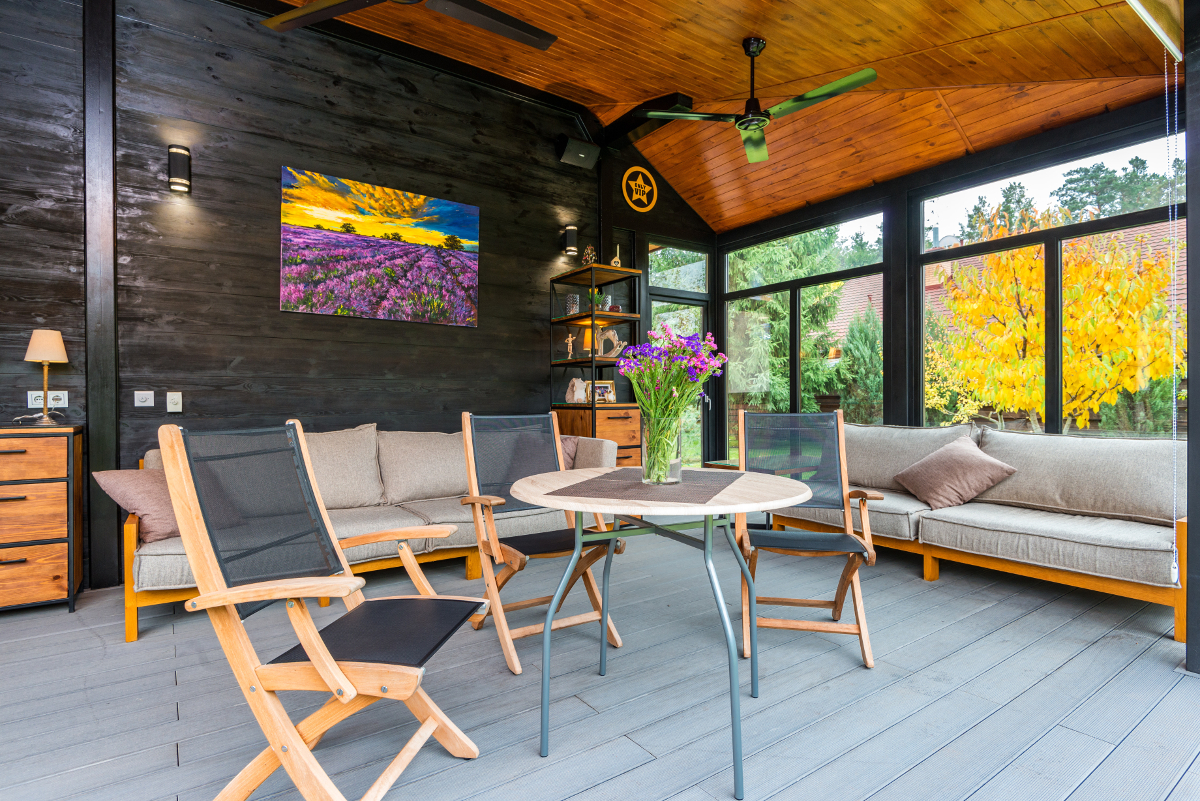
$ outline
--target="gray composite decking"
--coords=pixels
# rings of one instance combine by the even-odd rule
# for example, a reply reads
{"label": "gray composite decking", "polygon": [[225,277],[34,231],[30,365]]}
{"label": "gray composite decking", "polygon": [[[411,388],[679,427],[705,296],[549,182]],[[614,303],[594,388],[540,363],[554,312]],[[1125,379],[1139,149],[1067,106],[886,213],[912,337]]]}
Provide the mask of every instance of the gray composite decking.
{"label": "gray composite decking", "polygon": [[[761,698],[748,697],[748,661],[742,660],[746,798],[897,801],[916,799],[1158,800],[1200,799],[1200,680],[1177,672],[1184,647],[1170,639],[1170,609],[947,562],[937,583],[923,582],[917,556],[884,550],[877,565],[862,572],[876,668],[864,669],[854,637],[761,630]],[[472,761],[455,760],[431,739],[387,798],[464,799],[679,801],[732,798],[725,646],[699,552],[662,539],[639,536],[614,563],[612,609],[625,646],[610,652],[607,677],[597,676],[598,624],[555,632],[553,655],[551,755],[538,757],[540,637],[517,641],[524,675],[508,673],[491,623],[481,632],[464,629],[428,664],[424,688],[478,744],[482,756]],[[210,799],[265,745],[204,616],[166,605],[144,610],[140,641],[123,642],[121,593],[119,589],[84,593],[74,615],[57,605],[0,614],[0,797],[6,801]],[[358,799],[417,726],[402,704],[380,702],[330,732],[315,752],[346,797]],[[763,594],[830,595],[842,566],[838,559],[799,560],[765,554],[759,574]],[[252,617],[247,623],[264,662],[295,642],[279,605]],[[564,562],[537,559],[504,592],[513,599],[549,593]],[[430,581],[447,594],[479,594],[482,583],[463,581],[461,561],[428,566]],[[368,596],[409,593],[412,584],[398,570],[368,574]],[[736,566],[725,548],[719,548],[718,567],[732,618],[739,618]],[[286,775],[279,770],[253,798],[298,799]],[[324,696],[292,693],[285,697],[294,717],[321,704]],[[342,612],[338,601],[317,613],[321,624]],[[540,611],[515,612],[517,623],[537,621]],[[563,610],[578,612],[586,601],[581,591]],[[774,610],[782,614],[821,616],[820,610]]]}

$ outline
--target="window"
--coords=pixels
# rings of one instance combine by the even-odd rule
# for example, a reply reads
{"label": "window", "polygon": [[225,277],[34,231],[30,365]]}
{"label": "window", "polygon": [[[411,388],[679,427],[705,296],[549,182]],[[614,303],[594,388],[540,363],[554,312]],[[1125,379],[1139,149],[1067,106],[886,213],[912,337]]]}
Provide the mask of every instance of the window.
{"label": "window", "polygon": [[730,292],[770,285],[797,279],[825,274],[880,262],[882,257],[882,213],[844,223],[817,229],[732,252],[728,256],[727,288]]}
{"label": "window", "polygon": [[1044,246],[1037,245],[925,266],[925,302],[924,385],[926,425],[945,425],[973,421],[997,428],[1041,432],[1045,427],[1045,271]]}
{"label": "window", "polygon": [[791,365],[789,330],[790,291],[784,291],[733,300],[726,304],[727,324],[726,334],[728,363],[726,367],[728,424],[726,429],[732,453],[736,453],[738,432],[737,425],[738,410],[765,412],[789,412],[791,405],[790,391]]}
{"label": "window", "polygon": [[[686,335],[705,333],[703,306],[672,302],[652,301],[652,327],[656,329],[665,324],[669,325],[674,332]],[[704,400],[699,398],[691,413],[684,418],[682,429],[682,459],[684,467],[699,468],[703,463],[703,408]]]}
{"label": "window", "polygon": [[698,293],[707,293],[709,284],[708,273],[708,256],[704,253],[650,243],[649,248],[649,283],[651,287],[679,290]]}
{"label": "window", "polygon": [[846,422],[875,424],[883,422],[882,322],[878,310],[882,296],[882,273],[858,278],[805,287],[800,290],[801,333],[800,378],[801,412],[842,410]]}
{"label": "window", "polygon": [[[1168,205],[1173,185],[1176,199],[1183,200],[1184,160],[1170,157],[1167,137],[933,198],[923,201],[924,251],[975,243],[1032,230],[1042,230],[1091,219],[1105,218]],[[1173,145],[1173,152],[1182,153],[1182,136]]]}
{"label": "window", "polygon": [[[1172,271],[1172,233],[1169,221],[1107,233],[1065,240],[1061,244],[1062,286],[1062,398],[1063,432],[1117,436],[1171,437],[1174,407],[1180,402],[1181,387],[1176,370],[1186,359],[1186,251],[1178,248],[1178,263]],[[1176,233],[1182,236],[1183,220],[1178,221]]]}

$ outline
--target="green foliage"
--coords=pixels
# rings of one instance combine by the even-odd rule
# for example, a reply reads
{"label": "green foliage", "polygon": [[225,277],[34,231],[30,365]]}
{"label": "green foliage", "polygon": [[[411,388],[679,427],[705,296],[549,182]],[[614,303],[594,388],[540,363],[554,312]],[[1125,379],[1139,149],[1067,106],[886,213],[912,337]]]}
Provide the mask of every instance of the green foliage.
{"label": "green foliage", "polygon": [[445,249],[458,251],[465,249],[461,239],[455,235],[450,234],[445,237],[442,245]]}
{"label": "green foliage", "polygon": [[967,224],[960,224],[959,237],[966,243],[978,242],[986,239],[990,224],[994,217],[1007,227],[1016,228],[1021,221],[1035,214],[1034,201],[1028,194],[1023,184],[1019,182],[1012,182],[1001,189],[1001,202],[995,207],[991,206],[985,196],[979,196],[976,203],[968,214]]}
{"label": "green foliage", "polygon": [[1063,186],[1051,193],[1063,207],[1071,211],[1075,220],[1085,219],[1088,214],[1104,217],[1167,205],[1173,183],[1175,187],[1176,198],[1182,200],[1185,171],[1183,161],[1176,158],[1170,176],[1150,172],[1146,161],[1134,156],[1120,173],[1100,163],[1074,169],[1065,173]]}
{"label": "green foliage", "polygon": [[345,233],[352,234],[356,233],[356,230],[352,223],[346,222],[340,226],[341,231]]}
{"label": "green foliage", "polygon": [[702,253],[668,247],[658,247],[649,253],[650,284],[654,286],[697,292],[708,292],[707,257]]}
{"label": "green foliage", "polygon": [[872,306],[868,306],[865,311],[852,319],[842,344],[843,356],[837,367],[837,378],[841,386],[842,408],[847,422],[862,423],[875,423],[883,421],[883,389],[882,322]]}

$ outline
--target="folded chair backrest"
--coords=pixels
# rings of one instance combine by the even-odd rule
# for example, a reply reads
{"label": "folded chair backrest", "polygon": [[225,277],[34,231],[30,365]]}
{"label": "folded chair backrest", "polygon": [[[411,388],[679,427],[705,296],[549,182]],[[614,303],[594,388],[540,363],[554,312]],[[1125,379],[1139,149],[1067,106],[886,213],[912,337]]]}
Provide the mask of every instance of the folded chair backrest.
{"label": "folded chair backrest", "polygon": [[[274,428],[219,432],[196,432],[170,427],[162,433],[177,441],[172,448],[164,442],[164,458],[171,449],[176,463],[165,465],[169,479],[176,470],[193,497],[196,529],[180,524],[185,544],[201,593],[278,579],[326,577],[351,574],[331,529],[317,490],[312,480],[300,428],[293,420],[286,425]],[[272,601],[238,605],[238,612],[243,619]],[[194,570],[198,560],[215,569],[208,583],[200,580],[206,569]],[[214,578],[223,586],[205,587]]]}
{"label": "folded chair backrest", "polygon": [[846,508],[847,474],[841,442],[841,412],[799,414],[745,413],[743,426],[744,470],[779,475],[801,481],[812,490],[812,498],[801,505],[808,507],[838,509]]}
{"label": "folded chair backrest", "polygon": [[505,500],[502,511],[537,508],[511,496],[510,489],[515,482],[529,476],[564,469],[558,439],[555,417],[551,414],[508,416],[470,416],[469,445],[472,451],[474,472],[468,460],[468,477],[471,495],[499,496]]}

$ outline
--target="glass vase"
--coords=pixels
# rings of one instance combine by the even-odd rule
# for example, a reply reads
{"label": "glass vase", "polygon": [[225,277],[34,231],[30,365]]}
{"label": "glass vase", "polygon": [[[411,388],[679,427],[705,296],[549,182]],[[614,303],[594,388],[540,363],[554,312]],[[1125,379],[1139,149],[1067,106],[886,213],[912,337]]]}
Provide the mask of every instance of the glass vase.
{"label": "glass vase", "polygon": [[641,458],[643,474],[642,482],[647,484],[662,485],[679,483],[682,478],[681,435],[682,417],[653,417],[641,414]]}

